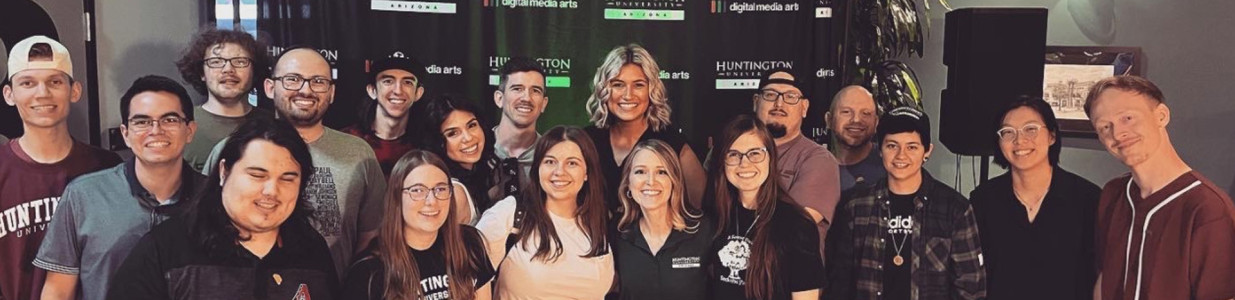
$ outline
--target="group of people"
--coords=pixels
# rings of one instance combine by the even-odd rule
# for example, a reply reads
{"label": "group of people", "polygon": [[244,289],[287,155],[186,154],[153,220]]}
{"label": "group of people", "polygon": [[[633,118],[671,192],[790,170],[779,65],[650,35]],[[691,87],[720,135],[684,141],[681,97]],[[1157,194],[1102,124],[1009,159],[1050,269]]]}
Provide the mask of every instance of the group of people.
{"label": "group of people", "polygon": [[[494,125],[475,102],[456,96],[425,97],[425,68],[403,54],[377,58],[370,67],[359,123],[337,130],[324,126],[321,119],[334,101],[335,87],[328,62],[314,49],[293,46],[272,59],[250,35],[241,31],[207,30],[197,35],[176,63],[184,79],[208,100],[195,107],[187,90],[171,78],[153,75],[138,78],[120,99],[121,134],[134,156],[130,159],[72,140],[66,124],[70,104],[82,98],[67,49],[53,39],[35,35],[11,49],[3,95],[22,117],[24,134],[0,146],[0,299],[683,299],[1230,299],[1235,291],[1235,208],[1226,193],[1189,167],[1174,150],[1166,129],[1171,117],[1162,92],[1147,79],[1125,76],[1103,79],[1092,88],[1084,105],[1103,145],[1132,171],[1100,187],[1061,168],[1059,127],[1048,103],[1038,98],[1017,98],[999,114],[996,162],[1010,171],[983,183],[967,197],[932,177],[923,166],[934,150],[928,114],[910,107],[882,109],[863,86],[848,86],[836,93],[826,114],[832,149],[807,139],[800,130],[813,96],[794,69],[768,69],[750,99],[754,110],[728,121],[702,156],[671,123],[671,110],[655,59],[635,43],[611,50],[596,73],[587,105],[591,127],[555,126],[540,133],[536,122],[549,103],[543,68],[533,59],[513,58],[502,66],[492,103],[501,111]],[[275,102],[273,111],[249,105],[248,94],[255,88]]]}

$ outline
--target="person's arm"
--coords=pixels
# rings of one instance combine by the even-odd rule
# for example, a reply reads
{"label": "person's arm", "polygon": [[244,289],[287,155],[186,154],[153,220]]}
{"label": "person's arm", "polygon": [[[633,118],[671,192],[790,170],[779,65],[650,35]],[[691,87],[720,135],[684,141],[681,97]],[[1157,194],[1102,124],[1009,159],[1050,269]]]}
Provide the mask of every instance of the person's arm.
{"label": "person's arm", "polygon": [[490,282],[485,284],[476,290],[474,300],[488,300],[492,299],[492,282]]}
{"label": "person's arm", "polygon": [[66,300],[75,299],[76,287],[78,283],[78,276],[74,274],[65,274],[52,271],[48,271],[41,295],[41,300]]}
{"label": "person's arm", "polygon": [[511,231],[515,209],[515,203],[516,199],[513,197],[508,197],[495,203],[493,207],[485,211],[482,215],[475,228],[479,230],[485,242],[487,255],[493,268],[498,268],[501,262],[505,257],[506,253],[505,248],[506,240]]}
{"label": "person's arm", "polygon": [[353,248],[354,254],[358,254],[365,250],[371,241],[375,239],[378,233],[378,229],[382,216],[382,212],[385,208],[385,200],[387,184],[383,173],[371,149],[369,149],[369,157],[363,160],[360,171],[364,173],[365,190],[360,206],[357,224],[358,237]]}
{"label": "person's arm", "polygon": [[986,299],[986,279],[978,229],[972,208],[967,205],[962,217],[954,220],[954,229],[951,239],[952,250],[949,258],[954,287],[957,294],[953,298],[962,299]]}
{"label": "person's arm", "polygon": [[[1199,213],[1197,222],[1192,229],[1192,237],[1189,247],[1188,263],[1191,282],[1191,289],[1194,293],[1191,298],[1198,299],[1230,299],[1235,298],[1235,266],[1235,255],[1232,251],[1235,247],[1235,216],[1229,215],[1231,209],[1223,209],[1219,206],[1211,208],[1208,215],[1223,215],[1216,218],[1205,218],[1206,212]],[[1230,201],[1228,198],[1221,201]]]}
{"label": "person's arm", "polygon": [[820,289],[813,289],[813,290],[794,292],[792,292],[791,296],[793,300],[816,300],[820,299]]}
{"label": "person's arm", "polygon": [[81,255],[84,241],[80,240],[77,230],[80,226],[76,202],[81,201],[83,193],[80,184],[70,184],[62,195],[33,263],[34,266],[48,271],[41,294],[41,299],[74,299],[79,278]]}
{"label": "person's arm", "polygon": [[701,163],[689,144],[685,144],[679,154],[679,158],[685,180],[686,192],[687,199],[695,209],[701,209],[707,179],[706,174]]}
{"label": "person's arm", "polygon": [[1101,294],[1101,289],[1102,279],[1103,277],[1101,273],[1098,273],[1097,279],[1094,285],[1093,290],[1093,299],[1096,300],[1100,300],[1102,299]]}
{"label": "person's arm", "polygon": [[458,224],[467,225],[472,224],[474,207],[472,197],[463,184],[452,180],[452,186],[454,198],[454,210],[456,214]]}

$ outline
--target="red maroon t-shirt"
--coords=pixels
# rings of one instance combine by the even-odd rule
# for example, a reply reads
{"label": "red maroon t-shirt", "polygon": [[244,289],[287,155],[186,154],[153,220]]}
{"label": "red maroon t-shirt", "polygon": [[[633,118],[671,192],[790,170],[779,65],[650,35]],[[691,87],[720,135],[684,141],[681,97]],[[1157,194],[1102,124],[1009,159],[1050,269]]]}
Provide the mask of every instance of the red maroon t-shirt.
{"label": "red maroon t-shirt", "polygon": [[408,152],[417,148],[416,146],[402,138],[394,140],[385,140],[378,137],[371,131],[366,131],[358,126],[353,125],[341,130],[343,132],[363,139],[372,147],[383,172],[388,177],[392,171],[393,167],[402,156]]}
{"label": "red maroon t-shirt", "polygon": [[59,162],[51,164],[44,164],[33,161],[21,148],[16,139],[0,146],[0,267],[0,299],[38,299],[46,272],[34,267],[32,262],[42,241],[55,208],[67,184],[77,176],[111,167],[122,162],[116,154],[75,141],[68,156]]}

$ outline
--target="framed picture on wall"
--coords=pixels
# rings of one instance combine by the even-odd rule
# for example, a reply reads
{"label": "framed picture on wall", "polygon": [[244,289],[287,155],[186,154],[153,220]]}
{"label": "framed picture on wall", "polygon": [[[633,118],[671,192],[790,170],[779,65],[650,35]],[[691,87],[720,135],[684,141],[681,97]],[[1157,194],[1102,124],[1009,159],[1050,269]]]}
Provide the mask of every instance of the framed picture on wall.
{"label": "framed picture on wall", "polygon": [[1079,46],[1047,46],[1044,63],[1043,97],[1052,107],[1060,126],[1061,135],[1069,137],[1085,137],[1096,138],[1096,134],[1084,111],[1084,102],[1090,87],[1098,80],[1115,75],[1140,75],[1143,67],[1140,62],[1142,50],[1138,47],[1101,47]]}

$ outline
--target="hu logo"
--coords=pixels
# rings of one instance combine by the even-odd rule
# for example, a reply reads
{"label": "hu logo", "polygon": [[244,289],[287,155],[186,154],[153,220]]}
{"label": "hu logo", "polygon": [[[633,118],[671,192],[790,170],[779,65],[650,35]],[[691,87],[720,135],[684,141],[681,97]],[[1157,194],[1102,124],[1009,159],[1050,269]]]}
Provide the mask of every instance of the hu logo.
{"label": "hu logo", "polygon": [[310,293],[307,284],[299,284],[299,286],[296,293],[291,300],[311,300]]}

